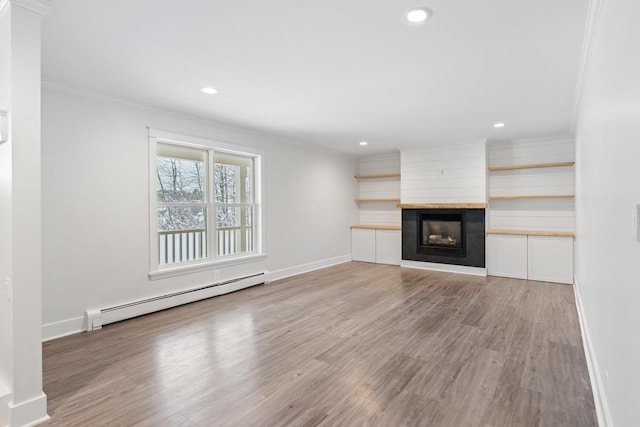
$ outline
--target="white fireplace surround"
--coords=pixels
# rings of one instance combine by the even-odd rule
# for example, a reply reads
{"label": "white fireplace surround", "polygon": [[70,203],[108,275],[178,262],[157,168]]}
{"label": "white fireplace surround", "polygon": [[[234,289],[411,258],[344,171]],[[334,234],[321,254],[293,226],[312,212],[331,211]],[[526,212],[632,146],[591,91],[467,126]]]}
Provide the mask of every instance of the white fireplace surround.
{"label": "white fireplace surround", "polygon": [[[479,139],[449,146],[407,150],[401,151],[401,204],[486,204],[487,192],[487,170],[486,139]],[[402,260],[401,267],[426,269],[473,275],[487,276],[487,268],[463,266],[406,260]]]}

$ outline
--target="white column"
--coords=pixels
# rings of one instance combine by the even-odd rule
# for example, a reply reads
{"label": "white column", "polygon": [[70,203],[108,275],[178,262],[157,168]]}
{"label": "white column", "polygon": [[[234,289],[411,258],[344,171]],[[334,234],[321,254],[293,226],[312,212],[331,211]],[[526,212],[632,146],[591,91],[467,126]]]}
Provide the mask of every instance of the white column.
{"label": "white column", "polygon": [[[0,282],[2,287],[0,309],[0,338],[2,345],[0,352],[0,423],[12,426],[32,425],[47,420],[46,397],[42,390],[41,303],[41,140],[41,18],[51,6],[50,0],[0,0],[0,110],[6,111],[9,131],[7,141],[0,144],[0,260]],[[2,397],[2,387],[7,391]]]}

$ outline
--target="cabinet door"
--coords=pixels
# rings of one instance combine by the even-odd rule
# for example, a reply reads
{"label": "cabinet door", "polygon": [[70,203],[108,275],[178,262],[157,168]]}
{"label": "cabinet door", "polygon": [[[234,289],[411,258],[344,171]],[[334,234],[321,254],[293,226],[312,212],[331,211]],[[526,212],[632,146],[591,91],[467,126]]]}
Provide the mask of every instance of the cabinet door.
{"label": "cabinet door", "polygon": [[573,238],[569,237],[533,236],[529,236],[528,241],[528,279],[532,280],[553,282],[571,284],[573,283]]}
{"label": "cabinet door", "polygon": [[487,237],[487,262],[488,274],[492,276],[527,279],[527,235],[512,235],[490,234]]}
{"label": "cabinet door", "polygon": [[375,234],[376,230],[372,229],[352,229],[351,232],[352,258],[353,261],[376,262],[376,236]]}
{"label": "cabinet door", "polygon": [[401,230],[376,230],[376,262],[384,264],[400,265],[401,253]]}

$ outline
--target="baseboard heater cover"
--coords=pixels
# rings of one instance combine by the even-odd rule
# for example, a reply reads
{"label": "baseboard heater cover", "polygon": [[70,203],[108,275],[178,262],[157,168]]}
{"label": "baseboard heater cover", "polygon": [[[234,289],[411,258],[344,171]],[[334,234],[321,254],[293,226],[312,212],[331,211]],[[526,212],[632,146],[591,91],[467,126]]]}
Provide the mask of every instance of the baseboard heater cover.
{"label": "baseboard heater cover", "polygon": [[232,292],[245,288],[269,282],[269,272],[265,272],[213,284],[198,288],[168,294],[120,305],[101,309],[90,309],[85,311],[86,325],[86,331],[98,330],[104,325],[124,320],[162,310],[197,301]]}

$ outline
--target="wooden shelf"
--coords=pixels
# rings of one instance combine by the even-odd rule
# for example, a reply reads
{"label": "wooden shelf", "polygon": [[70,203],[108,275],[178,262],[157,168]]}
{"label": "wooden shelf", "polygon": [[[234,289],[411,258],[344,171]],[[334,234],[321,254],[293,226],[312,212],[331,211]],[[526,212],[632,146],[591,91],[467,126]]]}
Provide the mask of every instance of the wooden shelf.
{"label": "wooden shelf", "polygon": [[562,167],[571,166],[575,165],[575,162],[560,162],[556,163],[529,164],[509,166],[489,167],[489,171],[504,171],[511,170],[530,169],[541,168],[558,167]]}
{"label": "wooden shelf", "polygon": [[431,203],[417,204],[401,204],[396,205],[397,208],[406,209],[474,209],[478,208],[482,209],[487,207],[487,203],[443,203],[435,204]]}
{"label": "wooden shelf", "polygon": [[354,176],[354,178],[359,179],[366,179],[387,178],[392,178],[401,177],[400,173],[393,173],[389,174],[382,174],[362,175],[358,175]]}
{"label": "wooden shelf", "polygon": [[401,200],[397,198],[360,198],[354,200],[359,203],[360,202],[398,202]]}
{"label": "wooden shelf", "polygon": [[352,225],[351,228],[354,229],[366,229],[385,230],[401,230],[401,226],[390,225],[386,225],[364,224],[359,224],[357,225]]}
{"label": "wooden shelf", "polygon": [[566,194],[562,195],[528,195],[506,196],[492,196],[488,198],[491,200],[499,200],[522,199],[568,199],[575,198],[575,195],[571,194]]}
{"label": "wooden shelf", "polygon": [[495,234],[518,235],[546,236],[567,237],[575,237],[575,233],[573,232],[552,231],[530,230],[519,230],[497,229],[488,229],[486,234]]}

